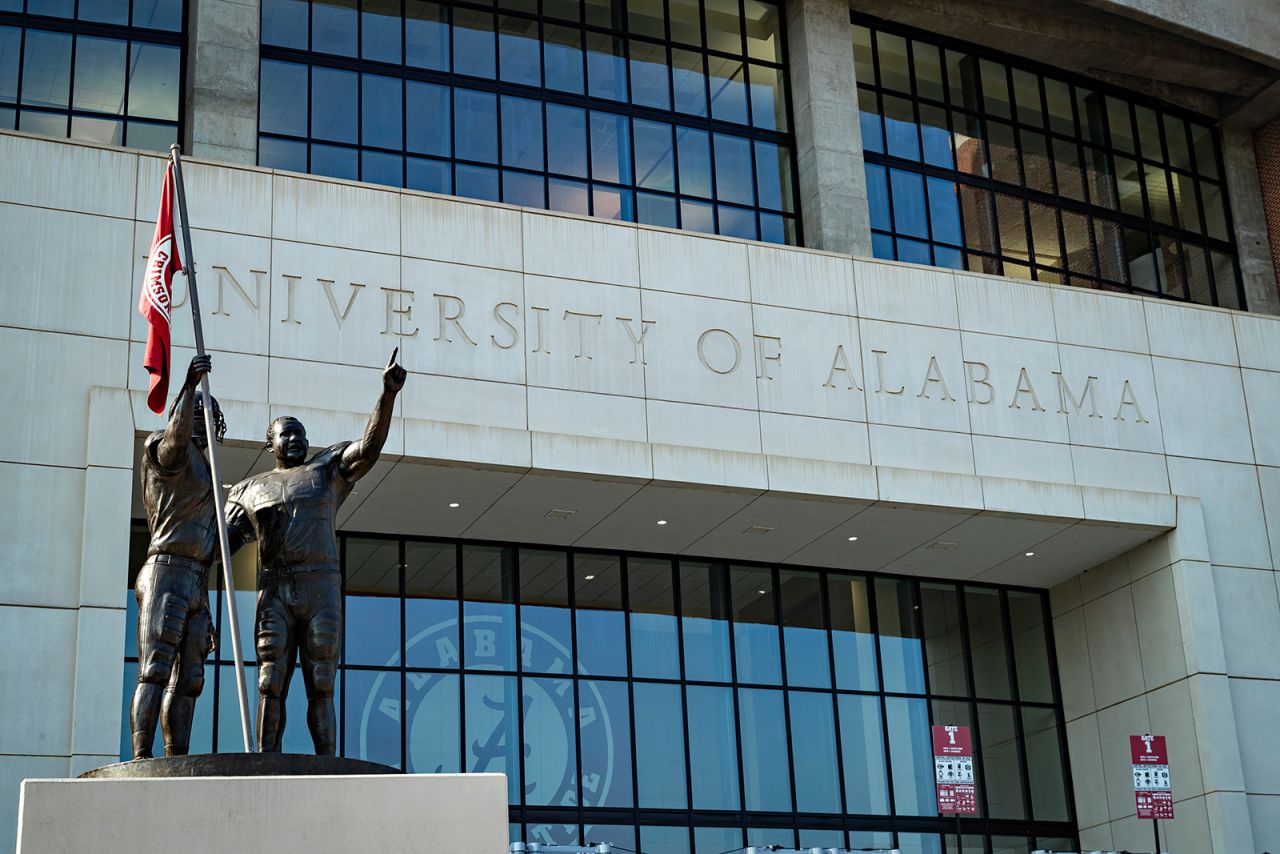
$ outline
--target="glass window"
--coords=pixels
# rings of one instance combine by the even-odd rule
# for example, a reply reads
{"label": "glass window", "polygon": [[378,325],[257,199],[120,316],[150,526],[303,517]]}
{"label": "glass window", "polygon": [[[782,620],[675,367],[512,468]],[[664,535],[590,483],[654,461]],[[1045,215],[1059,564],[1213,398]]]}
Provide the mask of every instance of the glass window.
{"label": "glass window", "polygon": [[927,702],[923,699],[885,697],[885,705],[895,809],[900,815],[936,815],[932,745]]}
{"label": "glass window", "polygon": [[[397,710],[402,707],[400,673],[392,670],[349,670],[345,677],[345,693],[347,712],[344,717],[344,729],[345,755],[398,768],[402,767],[400,723]],[[285,738],[296,737],[303,728],[296,725],[286,729]],[[235,713],[235,705],[226,711]]]}
{"label": "glass window", "polygon": [[[1237,287],[1218,288],[1209,258],[1233,253],[1231,230],[1222,226],[1224,206],[1215,180],[1208,200],[1196,187],[1218,177],[1219,145],[1211,128],[1179,116],[1170,108],[1139,103],[1119,91],[1106,92],[1042,74],[1036,69],[894,33],[854,14],[851,32],[875,256],[1038,281],[1097,287],[1098,279],[1144,292],[1188,298],[1198,303],[1236,305]],[[1116,261],[1115,243],[1093,247],[1090,232],[1122,233],[1121,217],[1141,220],[1162,252],[1137,252],[1138,267],[1128,275]]]}
{"label": "glass window", "polygon": [[305,0],[262,0],[262,44],[284,47],[295,47],[299,50],[307,50],[307,16],[310,12],[310,4]]}
{"label": "glass window", "polygon": [[1035,594],[1016,591],[1008,591],[1008,602],[1013,639],[1019,695],[1023,702],[1053,703],[1052,677],[1049,661],[1045,621],[1041,597]]}
{"label": "glass window", "polygon": [[827,592],[831,617],[832,639],[837,688],[875,691],[878,687],[875,645],[875,636],[871,630],[870,601],[867,579],[833,574],[828,577]]}
{"label": "glass window", "polygon": [[450,164],[443,161],[409,157],[406,160],[406,187],[413,189],[441,193],[452,193],[452,178]]}
{"label": "glass window", "polygon": [[344,619],[346,635],[344,647],[345,660],[349,663],[387,667],[398,665],[401,646],[400,629],[400,554],[398,540],[369,540],[348,538],[346,542],[345,615]]}
{"label": "glass window", "polygon": [[280,133],[304,137],[307,132],[307,67],[300,64],[263,60],[261,64],[261,92],[263,119],[261,130],[272,133]]}
{"label": "glass window", "polygon": [[1050,708],[1022,707],[1021,712],[1026,751],[1027,768],[1035,770],[1029,775],[1033,815],[1036,820],[1065,821],[1069,819],[1068,796],[1065,786],[1065,767],[1061,746],[1061,731],[1056,712]]}
{"label": "glass window", "polygon": [[133,26],[177,32],[182,29],[182,17],[183,5],[181,0],[133,0]]}
{"label": "glass window", "polygon": [[544,139],[541,102],[530,99],[502,96],[501,103],[503,129],[502,138],[502,161],[504,165],[539,171],[544,169],[543,148]]}
{"label": "glass window", "polygon": [[452,543],[413,543],[405,545],[405,663],[412,667],[457,668],[460,664],[458,645],[458,591],[456,546]]}
{"label": "glass window", "polygon": [[449,90],[445,86],[410,80],[406,82],[406,145],[408,150],[415,153],[445,156],[450,155],[451,125],[451,112],[449,104]]}
{"label": "glass window", "polygon": [[[524,803],[532,805],[558,805],[566,792],[575,799],[578,777],[573,722],[580,719],[575,710],[573,683],[569,678],[527,677],[523,679],[524,773]],[[522,569],[526,552],[522,550]]]}
{"label": "glass window", "polygon": [[739,124],[747,124],[748,118],[746,76],[746,64],[738,60],[710,55],[707,59],[710,94],[711,115],[716,120]]}
{"label": "glass window", "polygon": [[823,620],[820,577],[816,573],[785,570],[779,570],[783,631],[788,685],[792,687],[807,687],[824,688],[830,686],[828,639]]}
{"label": "glass window", "polygon": [[314,143],[310,147],[310,165],[313,173],[346,180],[358,180],[358,153],[355,149]]}
{"label": "glass window", "polygon": [[974,674],[974,685],[977,696],[1001,699],[1010,699],[1009,670],[1006,648],[1006,639],[999,591],[985,588],[966,588],[965,599]]}
{"label": "glass window", "polygon": [[672,684],[636,682],[633,688],[636,708],[649,710],[636,716],[636,743],[635,758],[638,784],[637,801],[640,807],[684,809],[688,806],[686,781],[684,729],[680,686]]}
{"label": "glass window", "polygon": [[691,51],[672,48],[674,107],[677,112],[700,116],[707,116],[707,82],[702,54]]}
{"label": "glass window", "polygon": [[19,72],[20,50],[22,35],[22,31],[15,27],[8,27],[0,26],[0,101],[13,103],[17,101]]}
{"label": "glass window", "polygon": [[460,681],[457,675],[433,673],[411,673],[406,674],[407,691],[410,701],[407,705],[406,742],[407,770],[411,773],[457,773],[460,769],[461,730],[460,725]]}
{"label": "glass window", "polygon": [[988,814],[993,818],[1025,818],[1025,808],[1023,803],[1021,763],[1013,707],[1002,705],[979,703],[977,709],[981,738],[981,766],[987,794]]}
{"label": "glass window", "polygon": [[636,119],[633,122],[636,174],[636,185],[650,189],[669,192],[675,192],[675,158],[673,130],[669,124]]}
{"label": "glass window", "polygon": [[689,760],[692,783],[692,805],[695,810],[704,809],[722,810],[739,808],[738,782],[738,749],[735,737],[737,730],[734,713],[733,690],[729,688],[689,685],[686,690],[689,733]]}
{"label": "glass window", "polygon": [[629,121],[626,116],[597,111],[590,111],[591,165],[593,179],[615,183],[631,183],[631,163]]}
{"label": "glass window", "polygon": [[503,170],[501,179],[502,183],[502,202],[526,207],[545,208],[545,178],[541,175],[532,175],[528,173],[507,170]]}
{"label": "glass window", "polygon": [[520,645],[521,665],[526,672],[560,673],[569,671],[572,658],[571,614],[569,609],[568,558],[565,552],[521,549],[519,554],[520,572],[520,618],[521,632]]}
{"label": "glass window", "polygon": [[751,683],[778,684],[781,680],[781,666],[779,648],[779,633],[775,611],[772,573],[768,570],[735,568],[730,573],[733,607],[733,628],[737,681]]}
{"label": "glass window", "polygon": [[[1050,839],[1070,817],[1061,708],[1053,702],[975,699],[963,678],[948,686],[948,670],[963,671],[969,591],[992,592],[1007,627],[1019,688],[1029,655],[1049,657],[1045,593],[920,579],[853,576],[802,567],[686,562],[642,556],[442,540],[342,535],[347,621],[337,703],[345,753],[421,773],[503,772],[512,808],[581,809],[580,820],[539,813],[511,831],[519,839],[687,852],[691,844],[713,854],[748,845],[892,847],[896,817],[934,816],[931,722],[973,727],[984,818],[1015,820],[1026,837],[969,835],[958,848],[954,837],[919,835],[910,843],[975,854],[994,844],[1029,845],[1031,837]],[[679,600],[701,614],[717,613],[725,666],[756,645],[731,628],[754,624],[782,634],[786,688],[746,684],[742,672],[717,684],[681,678],[675,611]],[[875,670],[873,615],[889,626],[894,608],[915,613],[932,695],[915,697],[877,691],[874,681],[830,685],[825,621]],[[224,645],[209,668],[210,687],[200,702],[193,743],[214,750],[239,750],[233,671]],[[128,606],[123,719],[137,673],[136,605]],[[301,724],[286,731],[285,750],[307,752],[311,735]],[[794,666],[807,656],[823,661],[810,685],[800,686]],[[296,685],[287,703],[291,720],[305,722],[307,695]],[[130,553],[140,565],[147,535],[134,531]],[[495,170],[504,188],[508,173],[541,178],[531,172]],[[362,156],[389,152],[332,146]],[[251,614],[253,592],[241,593],[242,607]],[[222,608],[216,590],[210,592],[216,619]],[[130,755],[129,732],[124,731],[120,749]],[[580,660],[570,668],[574,643]]]}
{"label": "glass window", "polygon": [[673,575],[671,562],[639,558],[628,558],[627,571],[633,675],[642,678],[678,678],[680,674],[679,647],[674,596],[672,587]]}
{"label": "glass window", "polygon": [[885,690],[908,693],[924,693],[923,661],[919,629],[916,624],[918,609],[913,582],[879,577],[875,583],[879,643]]}
{"label": "glass window", "polygon": [[499,63],[501,80],[529,86],[540,86],[542,79],[542,71],[540,63],[541,47],[539,42],[537,22],[519,17],[503,15],[500,20],[499,33]]}
{"label": "glass window", "polygon": [[[509,803],[516,804],[521,803],[521,737],[518,712],[521,702],[516,677],[469,674],[465,682],[466,771],[470,773],[506,773]],[[467,552],[474,552],[474,548],[464,550],[464,574]]]}
{"label": "glass window", "polygon": [[920,160],[921,152],[919,134],[911,101],[900,97],[885,95],[882,100],[886,139],[886,153],[899,158],[916,161]]}
{"label": "glass window", "polygon": [[497,98],[491,93],[460,89],[454,89],[454,138],[455,150],[470,160],[493,163],[498,160],[497,134]]}
{"label": "glass window", "polygon": [[630,67],[632,102],[664,110],[670,109],[670,72],[667,65],[666,50],[664,46],[634,40],[631,44]]}
{"label": "glass window", "polygon": [[615,681],[581,681],[579,685],[579,740],[581,744],[581,802],[583,806],[631,807],[633,803],[631,726],[627,684]]}
{"label": "glass window", "polygon": [[362,42],[361,55],[365,58],[396,64],[401,63],[401,13],[400,0],[364,0],[361,13],[361,34]]}
{"label": "glass window", "polygon": [[753,64],[749,67],[750,83],[750,97],[752,120],[753,126],[776,131],[786,131],[788,126],[787,120],[785,87],[782,72],[778,69],[768,66]]}
{"label": "glass window", "polygon": [[355,56],[357,52],[357,42],[358,24],[356,11],[357,7],[356,0],[312,0],[312,49],[317,52],[349,56]]}
{"label": "glass window", "polygon": [[452,49],[454,60],[454,71],[459,74],[480,77],[491,78],[495,76],[495,61],[494,16],[490,13],[456,7],[453,14]]}
{"label": "glass window", "polygon": [[[424,0],[313,0],[267,0],[262,13],[264,91],[267,69],[293,60],[298,50],[311,50],[313,70],[303,104],[284,100],[292,93],[265,91],[260,104],[260,161],[371,181],[619,219],[794,243],[797,237],[781,8],[768,0],[750,0],[745,12],[737,0],[642,2],[555,0],[503,0],[494,11]],[[547,91],[582,94],[683,117],[679,123],[648,114],[635,122],[620,109],[617,114],[548,102]],[[497,91],[472,91],[395,72],[397,66],[493,80]],[[395,111],[390,90],[374,92],[375,78],[400,82],[404,109]],[[297,147],[269,137],[277,134],[309,138],[308,156],[296,157]],[[710,138],[711,119],[740,126]],[[357,73],[363,82],[354,95],[340,77]],[[83,134],[110,134],[113,129],[85,126]],[[347,151],[342,145],[373,147],[379,151]],[[355,62],[330,62],[324,55],[346,56]]]}
{"label": "glass window", "polygon": [[[468,545],[463,548],[462,562],[464,633],[464,665],[473,669],[514,671],[516,666],[515,608],[516,594],[514,549],[489,546]],[[468,680],[468,693],[472,683]]]}
{"label": "glass window", "polygon": [[750,143],[742,138],[725,134],[715,134],[713,138],[717,196],[721,199],[745,205],[753,204],[753,168]]}
{"label": "glass window", "polygon": [[745,789],[745,808],[749,810],[790,812],[792,805],[788,755],[786,749],[778,749],[777,741],[778,735],[787,731],[787,722],[782,690],[740,689],[738,695],[743,774]]}
{"label": "glass window", "polygon": [[726,572],[723,564],[680,561],[679,565],[685,678],[692,680],[725,682],[730,680],[730,660],[728,642],[728,605],[726,601]]}
{"label": "glass window", "polygon": [[353,72],[318,67],[312,69],[312,124],[311,133],[313,137],[330,141],[356,143],[358,130],[357,115],[358,95],[357,88],[358,76]]}
{"label": "glass window", "polygon": [[623,585],[620,559],[614,556],[577,553],[573,560],[573,576],[575,588],[575,618],[579,673],[626,676],[627,671],[626,644],[626,624],[623,609]]}
{"label": "glass window", "polygon": [[[834,713],[831,695],[825,692],[789,691],[789,718],[794,769],[796,810],[801,812],[820,813],[840,813],[840,787]],[[785,761],[785,756],[775,749],[776,761]],[[761,745],[772,744],[773,740],[766,736],[761,739]]]}
{"label": "glass window", "polygon": [[445,6],[426,0],[405,0],[405,60],[407,65],[415,67],[442,70],[448,70],[450,62],[450,39]]}
{"label": "glass window", "polygon": [[79,9],[77,9],[77,17],[82,20],[93,20],[93,22],[109,24],[129,24],[129,0],[79,0]]}
{"label": "glass window", "polygon": [[[22,79],[22,103],[26,105],[67,108],[69,100],[72,35],[28,29],[26,33],[26,41]],[[65,135],[65,128],[60,135]]]}
{"label": "glass window", "polygon": [[[77,40],[73,109],[118,115],[125,115],[125,74],[127,42],[123,40],[82,37]],[[16,51],[14,65],[16,71]]]}
{"label": "glass window", "polygon": [[954,585],[931,583],[921,583],[921,592],[925,647],[927,656],[930,691],[934,694],[963,696],[969,694],[958,596]]}
{"label": "glass window", "polygon": [[402,133],[402,83],[399,79],[370,75],[362,75],[361,126],[361,142],[365,145],[399,150],[403,148]]}
{"label": "glass window", "polygon": [[627,71],[625,61],[625,40],[596,32],[588,32],[586,42],[588,94],[595,97],[618,101],[627,101]]}

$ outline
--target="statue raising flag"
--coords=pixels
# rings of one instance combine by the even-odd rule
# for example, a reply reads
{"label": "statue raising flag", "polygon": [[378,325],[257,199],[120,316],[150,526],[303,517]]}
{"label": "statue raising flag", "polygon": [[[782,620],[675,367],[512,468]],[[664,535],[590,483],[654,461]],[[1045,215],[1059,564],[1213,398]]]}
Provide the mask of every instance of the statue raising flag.
{"label": "statue raising flag", "polygon": [[[195,702],[203,687],[203,662],[213,644],[207,596],[208,570],[220,552],[233,656],[238,666],[242,663],[224,503],[215,450],[226,429],[218,406],[209,389],[211,361],[205,349],[178,145],[174,145],[166,168],[156,226],[142,283],[138,309],[149,325],[143,365],[151,375],[147,403],[155,413],[164,413],[171,371],[172,276],[179,268],[186,277],[191,305],[196,354],[170,413],[167,429],[153,433],[144,444],[142,472],[143,498],[151,537],[147,559],[135,587],[139,605],[139,680],[130,714],[136,760],[150,757],[158,713],[164,730],[166,754],[186,754]],[[244,749],[250,753],[253,741],[242,665],[235,667]],[[182,257],[178,251],[173,204],[175,194],[181,219]]]}
{"label": "statue raising flag", "polygon": [[139,302],[139,311],[148,323],[148,334],[145,348],[144,365],[150,375],[150,384],[147,400],[149,408],[156,413],[164,413],[170,377],[170,310],[172,303],[172,275],[183,266],[178,251],[172,210],[173,188],[173,161],[166,167],[156,225],[144,274]]}

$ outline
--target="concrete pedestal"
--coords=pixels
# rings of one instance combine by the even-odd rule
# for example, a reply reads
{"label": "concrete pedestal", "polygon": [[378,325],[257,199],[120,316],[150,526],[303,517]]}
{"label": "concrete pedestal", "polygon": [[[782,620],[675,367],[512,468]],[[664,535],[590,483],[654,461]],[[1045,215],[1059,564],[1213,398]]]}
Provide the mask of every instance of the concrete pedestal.
{"label": "concrete pedestal", "polygon": [[17,854],[88,851],[98,854],[143,854],[149,852],[212,854],[239,851],[278,854],[332,854],[412,852],[426,854],[505,854],[508,840],[507,785],[503,774],[449,774],[441,775],[404,775],[168,778],[160,779],[29,779],[22,783],[17,840]]}

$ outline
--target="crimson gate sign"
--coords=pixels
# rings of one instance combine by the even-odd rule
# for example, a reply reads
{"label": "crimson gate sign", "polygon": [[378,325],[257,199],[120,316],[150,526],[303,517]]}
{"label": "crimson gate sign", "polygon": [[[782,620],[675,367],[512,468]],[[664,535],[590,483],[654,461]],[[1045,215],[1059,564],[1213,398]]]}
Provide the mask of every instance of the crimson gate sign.
{"label": "crimson gate sign", "polygon": [[973,814],[978,813],[971,734],[968,726],[938,725],[931,728],[935,760],[935,775],[938,813]]}
{"label": "crimson gate sign", "polygon": [[1138,819],[1173,819],[1174,815],[1166,740],[1163,736],[1142,735],[1130,737],[1130,742],[1137,815]]}

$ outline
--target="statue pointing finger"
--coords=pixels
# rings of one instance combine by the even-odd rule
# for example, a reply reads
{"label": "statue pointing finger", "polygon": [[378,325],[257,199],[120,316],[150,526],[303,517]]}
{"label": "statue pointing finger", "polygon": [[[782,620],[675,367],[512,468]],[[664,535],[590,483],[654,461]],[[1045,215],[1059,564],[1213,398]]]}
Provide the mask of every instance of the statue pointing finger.
{"label": "statue pointing finger", "polygon": [[261,564],[255,630],[259,669],[258,750],[264,752],[280,752],[285,723],[285,704],[295,663],[299,659],[308,700],[307,721],[317,755],[336,754],[337,730],[333,696],[343,633],[339,554],[336,533],[336,514],[357,481],[372,469],[387,438],[396,396],[404,386],[407,372],[396,360],[397,348],[382,373],[382,389],[361,439],[339,442],[310,457],[305,427],[292,415],[274,419],[267,430],[267,445],[277,461],[273,469],[237,484],[228,495],[227,514],[233,545],[256,540]]}

